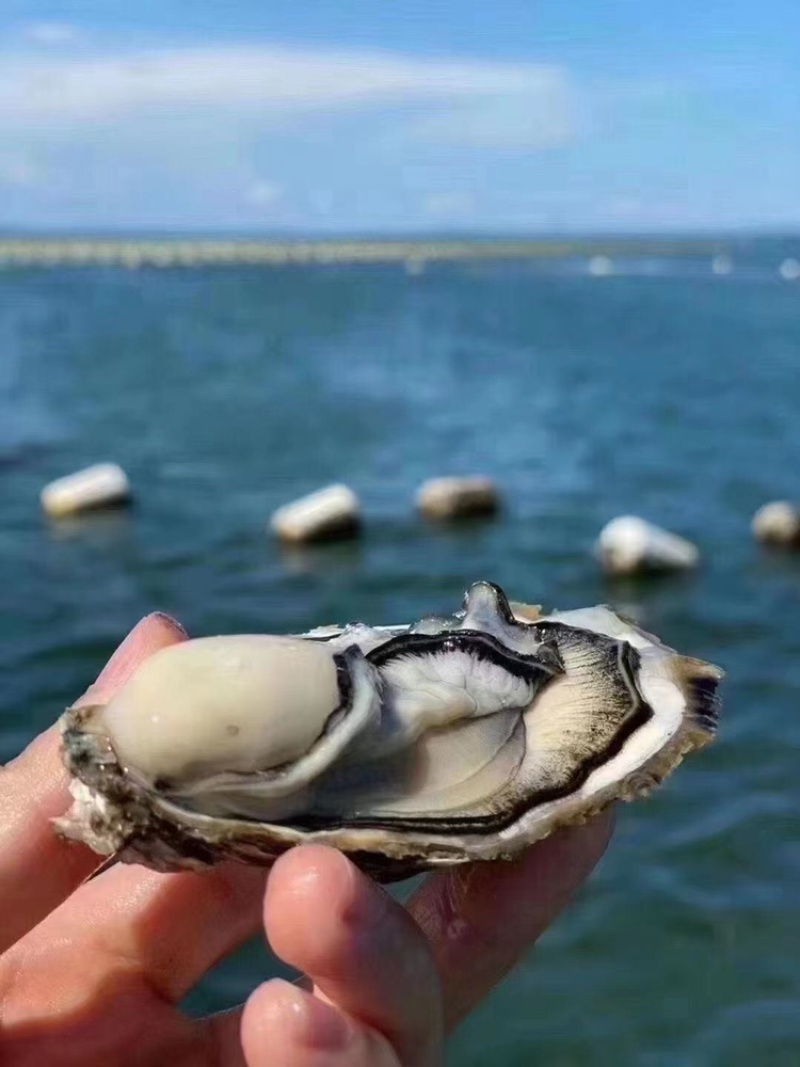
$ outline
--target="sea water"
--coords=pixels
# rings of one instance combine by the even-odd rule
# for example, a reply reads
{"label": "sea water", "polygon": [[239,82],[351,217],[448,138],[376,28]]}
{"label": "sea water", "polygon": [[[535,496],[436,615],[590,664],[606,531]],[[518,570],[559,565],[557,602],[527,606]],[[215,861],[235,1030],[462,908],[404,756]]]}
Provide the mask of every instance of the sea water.
{"label": "sea water", "polygon": [[[765,500],[800,496],[800,284],[782,280],[777,269],[799,242],[774,240],[737,249],[730,274],[715,274],[707,257],[630,258],[598,277],[580,260],[430,264],[409,274],[399,265],[140,270],[113,268],[10,269],[0,272],[0,758],[9,758],[83,690],[136,619],[156,608],[172,613],[195,635],[239,631],[297,632],[328,621],[396,622],[455,608],[469,582],[488,577],[516,598],[561,608],[611,601],[680,650],[724,666],[724,711],[718,743],[692,759],[653,798],[621,810],[609,855],[572,906],[450,1042],[452,1064],[679,1067],[798,1063],[800,1049],[800,557],[762,551],[750,540],[749,517]],[[696,575],[652,583],[606,584],[591,556],[592,540],[609,517],[635,512],[696,540],[704,556]],[[265,524],[273,508],[335,479],[359,492],[367,519],[361,540],[290,552],[271,542]],[[129,472],[136,499],[133,508],[55,524],[40,515],[37,493],[48,480],[98,460],[115,460]],[[427,525],[413,514],[413,491],[429,475],[488,473],[503,491],[504,507],[497,519],[450,528]],[[257,940],[210,974],[189,999],[191,1011],[213,1010],[237,1002],[276,968]]]}

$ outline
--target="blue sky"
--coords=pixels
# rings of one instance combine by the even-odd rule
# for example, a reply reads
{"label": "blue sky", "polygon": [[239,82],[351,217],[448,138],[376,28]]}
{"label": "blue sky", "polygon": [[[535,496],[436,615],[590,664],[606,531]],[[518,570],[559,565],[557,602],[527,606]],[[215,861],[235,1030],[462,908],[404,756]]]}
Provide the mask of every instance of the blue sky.
{"label": "blue sky", "polygon": [[603,0],[260,0],[50,0],[3,0],[0,9],[0,227],[288,232],[517,232],[697,230],[800,227],[800,5],[797,0]]}

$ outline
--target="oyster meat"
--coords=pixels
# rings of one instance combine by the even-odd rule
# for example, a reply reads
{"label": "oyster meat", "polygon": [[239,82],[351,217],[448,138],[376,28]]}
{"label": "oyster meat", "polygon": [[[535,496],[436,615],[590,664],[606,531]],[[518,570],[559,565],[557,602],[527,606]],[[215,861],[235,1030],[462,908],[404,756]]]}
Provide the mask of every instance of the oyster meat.
{"label": "oyster meat", "polygon": [[228,858],[263,864],[299,842],[327,843],[349,854],[365,869],[387,880],[441,865],[510,856],[562,825],[581,822],[617,799],[631,799],[649,791],[691,750],[711,740],[717,723],[719,668],[680,655],[605,606],[542,615],[538,609],[510,602],[497,586],[481,581],[469,588],[461,611],[403,626],[373,628],[362,624],[323,627],[301,636],[237,635],[194,639],[157,652],[143,663],[108,704],[69,708],[62,718],[63,752],[75,802],[57,824],[58,833],[82,840],[99,853],[163,869],[197,866]]}

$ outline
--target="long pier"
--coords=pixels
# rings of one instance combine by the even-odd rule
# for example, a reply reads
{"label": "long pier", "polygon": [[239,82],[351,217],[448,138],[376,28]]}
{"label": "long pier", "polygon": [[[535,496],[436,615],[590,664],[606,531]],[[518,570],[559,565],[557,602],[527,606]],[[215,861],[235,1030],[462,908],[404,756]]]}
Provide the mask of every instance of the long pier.
{"label": "long pier", "polygon": [[712,256],[722,251],[721,241],[709,239],[490,239],[289,239],[285,240],[188,238],[30,237],[0,236],[0,267],[43,267],[112,265],[130,268],[155,267],[165,268],[215,266],[308,264],[405,263],[411,269],[424,267],[427,262],[469,260],[510,260],[591,256]]}

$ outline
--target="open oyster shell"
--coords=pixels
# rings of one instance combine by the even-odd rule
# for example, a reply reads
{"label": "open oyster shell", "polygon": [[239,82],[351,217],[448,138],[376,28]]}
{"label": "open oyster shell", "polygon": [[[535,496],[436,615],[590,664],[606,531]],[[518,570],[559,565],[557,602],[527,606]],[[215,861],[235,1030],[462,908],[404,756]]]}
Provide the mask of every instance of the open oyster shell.
{"label": "open oyster shell", "polygon": [[564,824],[579,823],[617,799],[631,799],[652,789],[688,752],[712,739],[717,721],[719,668],[679,655],[605,606],[543,615],[537,609],[510,603],[498,587],[482,581],[469,588],[462,611],[396,627],[324,627],[296,637],[244,635],[195,639],[160,651],[143,663],[109,704],[68,709],[62,718],[63,751],[75,803],[57,823],[58,833],[82,840],[99,853],[163,869],[207,865],[226,857],[262,864],[298,842],[321,842],[346,851],[364,868],[387,880],[441,865],[510,856]]}

